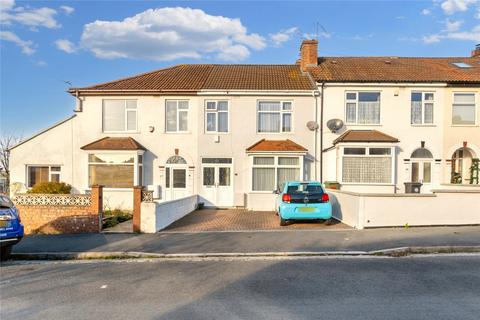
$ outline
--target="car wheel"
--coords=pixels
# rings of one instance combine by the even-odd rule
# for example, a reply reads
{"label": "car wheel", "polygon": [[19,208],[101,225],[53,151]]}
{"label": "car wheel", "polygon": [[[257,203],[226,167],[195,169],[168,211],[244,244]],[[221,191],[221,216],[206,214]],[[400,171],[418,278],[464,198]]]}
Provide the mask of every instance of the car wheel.
{"label": "car wheel", "polygon": [[9,246],[5,246],[1,247],[0,256],[0,261],[5,261],[9,259],[11,253],[12,247],[11,245],[7,245]]}
{"label": "car wheel", "polygon": [[280,226],[286,226],[287,224],[287,220],[283,219],[280,215]]}

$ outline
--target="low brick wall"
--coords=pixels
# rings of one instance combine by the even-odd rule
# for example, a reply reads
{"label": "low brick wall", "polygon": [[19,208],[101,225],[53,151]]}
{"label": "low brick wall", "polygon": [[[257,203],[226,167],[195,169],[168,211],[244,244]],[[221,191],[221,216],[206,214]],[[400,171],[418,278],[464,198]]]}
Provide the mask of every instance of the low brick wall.
{"label": "low brick wall", "polygon": [[26,234],[40,233],[45,234],[70,233],[96,233],[101,231],[103,204],[103,190],[101,186],[93,186],[90,195],[62,195],[40,194],[21,194],[17,195],[12,199],[20,213],[23,226],[24,224]]}

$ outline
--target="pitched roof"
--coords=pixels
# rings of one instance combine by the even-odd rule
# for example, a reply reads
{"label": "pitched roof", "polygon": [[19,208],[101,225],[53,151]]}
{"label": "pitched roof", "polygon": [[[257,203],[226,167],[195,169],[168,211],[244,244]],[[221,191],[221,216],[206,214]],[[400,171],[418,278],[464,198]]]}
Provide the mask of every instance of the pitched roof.
{"label": "pitched roof", "polygon": [[105,137],[100,139],[81,147],[81,149],[86,150],[147,150],[143,146],[131,137]]}
{"label": "pitched roof", "polygon": [[225,65],[203,64],[184,64],[158,70],[118,80],[80,88],[72,88],[68,91],[73,94],[78,91],[154,91],[164,92],[173,91],[186,91],[194,92],[202,90],[314,90],[315,86],[308,74],[302,73],[299,66],[295,65]]}
{"label": "pitched roof", "polygon": [[345,142],[388,142],[392,143],[399,142],[398,139],[379,131],[375,130],[348,130],[332,142],[334,145],[338,143]]}
{"label": "pitched roof", "polygon": [[[319,65],[308,69],[314,79],[319,82],[420,82],[465,83],[480,83],[480,57],[463,57],[433,58],[409,57],[323,57],[318,60]],[[471,66],[470,68],[461,68],[452,64],[456,62],[460,62],[465,63]]]}
{"label": "pitched roof", "polygon": [[308,150],[302,146],[288,139],[284,140],[267,140],[263,139],[246,149],[247,152],[307,152]]}

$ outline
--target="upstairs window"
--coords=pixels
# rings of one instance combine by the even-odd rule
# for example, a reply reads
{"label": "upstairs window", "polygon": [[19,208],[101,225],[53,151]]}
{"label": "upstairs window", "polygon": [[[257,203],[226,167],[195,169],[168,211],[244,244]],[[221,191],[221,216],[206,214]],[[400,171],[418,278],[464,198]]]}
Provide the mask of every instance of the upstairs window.
{"label": "upstairs window", "polygon": [[380,92],[346,92],[346,98],[345,119],[347,124],[380,124]]}
{"label": "upstairs window", "polygon": [[103,132],[128,132],[137,131],[137,100],[103,100]]}
{"label": "upstairs window", "polygon": [[258,127],[257,131],[260,133],[273,133],[292,132],[292,102],[284,101],[260,101],[258,104]]}
{"label": "upstairs window", "polygon": [[422,124],[433,124],[434,118],[434,93],[426,92],[412,92],[411,97],[411,124],[421,125]]}
{"label": "upstairs window", "polygon": [[452,124],[457,125],[476,125],[476,114],[475,93],[461,93],[454,93],[452,111]]}
{"label": "upstairs window", "polygon": [[39,183],[48,182],[60,182],[60,166],[28,166],[28,177],[27,186],[30,188],[34,186]]}
{"label": "upstairs window", "polygon": [[229,131],[229,108],[228,101],[206,101],[205,120],[205,128],[206,132],[211,133],[225,133]]}
{"label": "upstairs window", "polygon": [[189,104],[187,100],[166,100],[166,132],[188,132],[188,118]]}

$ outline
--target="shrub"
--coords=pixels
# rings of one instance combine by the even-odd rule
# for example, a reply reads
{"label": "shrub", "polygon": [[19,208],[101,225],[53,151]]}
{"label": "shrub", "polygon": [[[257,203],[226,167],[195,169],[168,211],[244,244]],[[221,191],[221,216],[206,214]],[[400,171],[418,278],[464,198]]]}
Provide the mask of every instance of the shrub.
{"label": "shrub", "polygon": [[109,228],[114,226],[125,221],[132,219],[132,214],[131,212],[119,209],[116,209],[112,210],[106,210],[104,211],[104,215],[103,228]]}
{"label": "shrub", "polygon": [[29,190],[28,193],[47,194],[70,194],[72,186],[63,182],[42,182],[44,183],[39,183]]}

